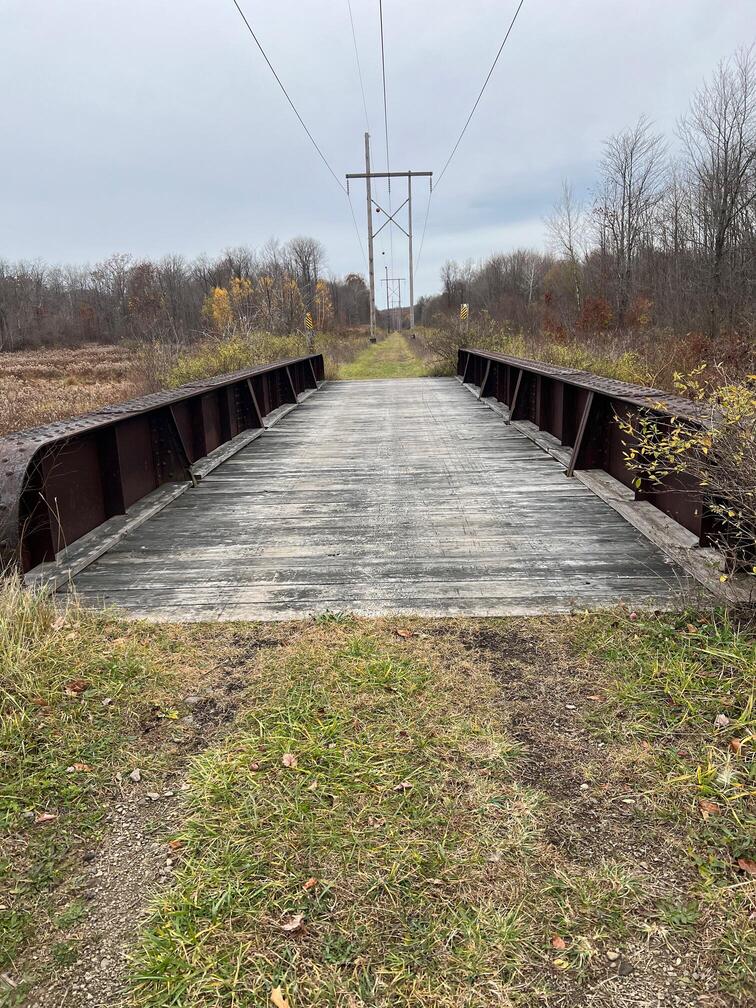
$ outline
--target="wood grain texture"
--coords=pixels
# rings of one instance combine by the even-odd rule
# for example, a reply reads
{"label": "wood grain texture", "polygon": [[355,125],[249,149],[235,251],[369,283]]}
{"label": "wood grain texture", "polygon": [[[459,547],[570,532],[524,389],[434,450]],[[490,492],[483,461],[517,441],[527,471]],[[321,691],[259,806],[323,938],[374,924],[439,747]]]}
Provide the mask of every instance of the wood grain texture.
{"label": "wood grain texture", "polygon": [[689,586],[688,578],[636,529],[581,482],[565,478],[563,464],[471,396],[454,378],[329,383],[246,447],[218,467],[201,482],[129,534],[75,579],[75,589],[85,601],[119,606],[133,615],[157,620],[292,619],[330,610],[372,614],[475,615],[535,614],[601,607],[621,602],[670,607]]}

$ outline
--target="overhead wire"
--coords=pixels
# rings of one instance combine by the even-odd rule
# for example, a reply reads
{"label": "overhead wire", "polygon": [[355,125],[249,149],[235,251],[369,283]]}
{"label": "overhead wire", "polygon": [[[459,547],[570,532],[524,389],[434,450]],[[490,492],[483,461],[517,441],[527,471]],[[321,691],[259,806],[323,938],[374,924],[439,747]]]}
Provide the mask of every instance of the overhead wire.
{"label": "overhead wire", "polygon": [[459,135],[429,195],[422,235],[415,267],[416,273],[419,268],[420,259],[422,254],[433,193],[440,183],[457,151],[478,106],[512,31],[525,0],[520,0],[511,20],[501,44],[471,110]]}
{"label": "overhead wire", "polygon": [[366,127],[367,131],[370,132],[369,119],[366,97],[356,36],[353,14],[351,4],[351,0],[347,0],[348,9],[356,63],[362,98]]}
{"label": "overhead wire", "polygon": [[[385,50],[383,8],[382,0],[379,0],[380,41],[381,49],[381,61],[384,117],[384,130],[386,154],[386,170],[390,173],[391,169],[389,139],[387,103],[387,93],[385,59]],[[391,274],[394,275],[393,220],[388,225],[390,249]],[[388,177],[388,201],[389,216],[393,214],[391,188],[391,179]]]}
{"label": "overhead wire", "polygon": [[525,0],[520,0],[506,33],[477,97],[471,111],[453,148],[436,182],[436,188],[443,177],[457,150],[464,136],[487,86],[509,37]]}
{"label": "overhead wire", "polygon": [[347,189],[336,174],[299,112],[258,38],[244,12],[237,0],[232,0],[243,22],[272,73],[281,90],[320,158],[339,187],[347,198],[358,241],[365,261],[367,260],[349,195]]}

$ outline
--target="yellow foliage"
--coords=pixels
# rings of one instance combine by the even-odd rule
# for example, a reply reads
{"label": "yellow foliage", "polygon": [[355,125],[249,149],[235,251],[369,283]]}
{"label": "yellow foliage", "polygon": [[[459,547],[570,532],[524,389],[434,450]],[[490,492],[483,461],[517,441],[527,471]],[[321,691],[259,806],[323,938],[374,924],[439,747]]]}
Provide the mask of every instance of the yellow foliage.
{"label": "yellow foliage", "polygon": [[202,314],[209,319],[216,331],[221,332],[229,325],[232,319],[232,312],[229,291],[222,287],[215,287],[211,293],[206,298],[202,310]]}

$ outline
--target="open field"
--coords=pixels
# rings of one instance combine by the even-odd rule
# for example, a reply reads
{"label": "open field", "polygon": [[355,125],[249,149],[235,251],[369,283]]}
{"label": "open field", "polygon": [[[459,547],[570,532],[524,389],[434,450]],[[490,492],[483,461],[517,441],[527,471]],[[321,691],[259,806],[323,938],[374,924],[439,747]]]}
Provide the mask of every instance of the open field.
{"label": "open field", "polygon": [[[267,337],[263,346],[249,344],[235,336],[232,340],[197,345],[179,354],[156,348],[94,345],[79,348],[39,349],[0,354],[0,434],[78,415],[152,391],[163,385],[175,385],[220,373],[307,352],[304,338]],[[323,333],[316,336],[316,349],[324,354],[327,378],[411,377],[427,373],[428,367],[414,343],[398,334],[385,338],[382,333],[377,344],[371,347],[366,331],[356,330],[342,333]]]}
{"label": "open field", "polygon": [[748,1005],[755,978],[753,673],[756,645],[752,631],[715,613],[645,616],[619,609],[611,614],[531,620],[360,620],[336,613],[294,623],[155,627],[23,596],[10,584],[2,592],[0,705],[3,713],[2,978],[4,1004],[76,1008],[85,1004],[143,1008],[262,1005],[522,1005]]}
{"label": "open field", "polygon": [[147,388],[134,352],[121,347],[89,345],[81,348],[41,349],[0,354],[0,434],[92,411],[103,405],[126,400],[144,392]]}

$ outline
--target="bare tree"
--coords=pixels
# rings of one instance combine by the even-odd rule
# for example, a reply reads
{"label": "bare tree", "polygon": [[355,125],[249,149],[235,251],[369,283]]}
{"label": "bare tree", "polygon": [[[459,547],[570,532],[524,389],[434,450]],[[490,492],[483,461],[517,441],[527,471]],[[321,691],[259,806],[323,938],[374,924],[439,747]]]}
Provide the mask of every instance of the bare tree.
{"label": "bare tree", "polygon": [[576,198],[571,185],[567,180],[563,180],[561,198],[555,203],[552,213],[545,221],[550,240],[550,244],[553,252],[568,262],[575,293],[576,308],[579,314],[582,307],[582,261],[585,255],[586,245],[586,220],[584,207]]}
{"label": "bare tree", "polygon": [[744,223],[752,229],[754,220],[747,221],[756,200],[756,61],[752,48],[740,50],[732,59],[721,62],[710,81],[704,84],[694,97],[688,114],[680,123],[679,131],[687,154],[693,193],[693,210],[696,227],[696,240],[708,263],[709,297],[709,321],[711,336],[717,337],[725,310],[724,271],[728,250],[733,246],[733,239]]}
{"label": "bare tree", "polygon": [[650,121],[642,116],[634,127],[613,136],[606,143],[601,165],[602,179],[599,197],[595,207],[599,243],[613,263],[616,281],[617,322],[623,327],[632,293],[633,275],[636,258],[644,242],[650,241],[654,213],[664,195],[666,176],[666,147],[662,136],[653,133]]}

